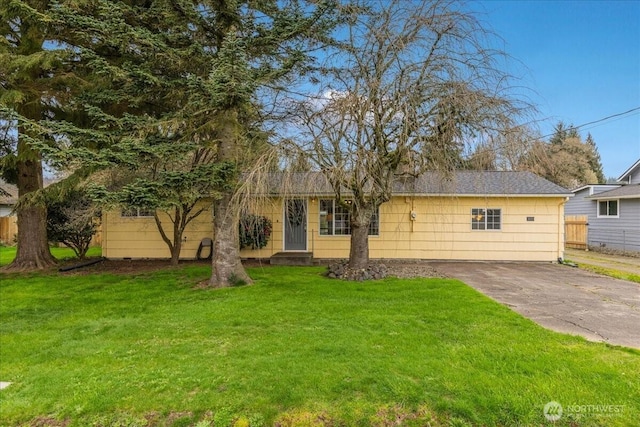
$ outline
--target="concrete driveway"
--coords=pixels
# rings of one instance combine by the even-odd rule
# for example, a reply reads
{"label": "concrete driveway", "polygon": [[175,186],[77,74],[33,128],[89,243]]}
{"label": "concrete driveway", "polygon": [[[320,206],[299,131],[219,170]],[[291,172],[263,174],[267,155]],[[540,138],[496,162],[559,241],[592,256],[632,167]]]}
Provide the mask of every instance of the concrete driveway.
{"label": "concrete driveway", "polygon": [[551,330],[582,336],[589,340],[631,347],[640,348],[640,285],[636,283],[607,277],[563,265],[548,263],[527,263],[511,262],[507,263],[477,262],[431,262],[432,266],[441,273],[460,280],[493,299],[507,306],[524,316]]}

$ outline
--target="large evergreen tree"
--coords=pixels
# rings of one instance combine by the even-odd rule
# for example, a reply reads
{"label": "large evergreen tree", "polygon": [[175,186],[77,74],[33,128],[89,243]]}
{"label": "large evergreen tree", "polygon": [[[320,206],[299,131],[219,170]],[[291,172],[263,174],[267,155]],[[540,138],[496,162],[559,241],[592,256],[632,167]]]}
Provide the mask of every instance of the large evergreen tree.
{"label": "large evergreen tree", "polygon": [[607,182],[604,173],[600,155],[595,141],[590,133],[588,133],[585,142],[590,148],[589,159],[589,163],[592,171],[596,173],[597,183],[603,184]]}
{"label": "large evergreen tree", "polygon": [[5,179],[17,185],[20,199],[17,209],[18,227],[17,253],[15,260],[6,268],[10,270],[40,269],[53,265],[55,261],[49,251],[46,229],[46,207],[40,194],[43,187],[42,155],[34,143],[48,144],[55,136],[49,133],[40,131],[33,124],[43,121],[60,119],[63,114],[62,106],[80,82],[70,70],[70,64],[74,60],[67,50],[60,45],[64,30],[53,25],[47,13],[50,2],[43,0],[25,1],[3,1],[0,5],[0,30],[2,34],[0,45],[0,118],[17,138],[13,143],[4,143],[5,154],[0,164],[1,173]]}
{"label": "large evergreen tree", "polygon": [[[58,136],[53,143],[37,145],[54,162],[103,180],[92,188],[92,194],[113,204],[124,203],[135,207],[168,208],[173,214],[175,244],[177,223],[183,225],[194,198],[185,203],[184,192],[161,192],[164,184],[183,182],[196,171],[207,169],[215,186],[206,190],[214,193],[215,245],[211,285],[226,286],[238,279],[250,281],[240,262],[237,233],[239,214],[236,192],[240,172],[252,167],[260,146],[264,146],[264,134],[258,131],[266,104],[274,100],[269,94],[291,85],[306,71],[311,59],[310,52],[334,24],[332,1],[201,1],[195,2],[87,0],[57,4],[49,9],[53,22],[71,34],[65,45],[77,58],[76,67],[89,77],[90,87],[63,107],[86,118],[85,122],[47,122],[36,128]],[[177,169],[175,159],[185,159],[205,151],[207,161]],[[170,207],[158,204],[168,194],[173,195]],[[114,175],[128,179],[119,181],[107,179]],[[166,233],[161,233],[168,245],[172,244]],[[95,172],[100,170],[111,170],[110,174]]]}

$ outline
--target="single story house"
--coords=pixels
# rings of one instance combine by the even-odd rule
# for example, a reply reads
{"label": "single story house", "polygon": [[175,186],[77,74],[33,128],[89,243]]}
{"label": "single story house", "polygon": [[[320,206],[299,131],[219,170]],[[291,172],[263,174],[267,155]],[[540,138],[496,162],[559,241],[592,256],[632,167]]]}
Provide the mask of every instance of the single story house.
{"label": "single story house", "polygon": [[13,211],[13,209],[18,200],[18,191],[15,185],[5,183],[4,181],[0,180],[0,243],[7,244],[11,244],[14,242],[17,232],[17,217]]}
{"label": "single story house", "polygon": [[[564,205],[572,193],[530,172],[480,171],[461,171],[447,177],[434,173],[427,173],[415,178],[400,179],[396,182],[392,199],[381,206],[370,229],[370,257],[376,259],[504,260],[537,261],[554,261],[564,256]],[[290,181],[294,183],[286,192],[286,197],[279,191],[274,191],[261,205],[258,214],[268,217],[274,226],[267,247],[255,250],[243,249],[241,257],[266,259],[283,252],[307,252],[316,259],[339,259],[348,257],[350,241],[349,213],[336,203],[330,186],[322,174],[309,172]],[[103,214],[103,256],[114,259],[129,258],[169,258],[169,251],[161,239],[151,212],[138,210],[134,213],[130,210],[125,212],[110,211]],[[201,240],[213,236],[213,211],[209,210],[191,223],[184,234],[181,258],[194,260]]]}
{"label": "single story house", "polygon": [[618,178],[616,184],[596,185],[586,185],[572,191],[575,195],[567,204],[565,208],[565,215],[586,216],[588,225],[587,245],[596,248],[608,248],[626,251],[640,252],[640,158]]}

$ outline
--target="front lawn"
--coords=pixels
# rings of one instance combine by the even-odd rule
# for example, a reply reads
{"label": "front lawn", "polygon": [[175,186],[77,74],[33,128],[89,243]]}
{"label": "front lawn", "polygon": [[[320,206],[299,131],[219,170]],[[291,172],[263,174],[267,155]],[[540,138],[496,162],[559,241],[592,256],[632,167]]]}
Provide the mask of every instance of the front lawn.
{"label": "front lawn", "polygon": [[[0,267],[9,264],[15,257],[17,248],[14,246],[4,246],[0,245]],[[63,247],[51,247],[50,250],[53,256],[60,261],[64,261],[76,258],[75,254],[71,248]],[[97,257],[101,256],[101,247],[90,247],[85,257]]]}
{"label": "front lawn", "polygon": [[418,279],[356,283],[325,279],[318,268],[250,268],[255,285],[221,290],[202,289],[195,285],[209,277],[209,267],[192,266],[130,276],[101,274],[0,275],[0,380],[14,383],[0,392],[0,425],[30,425],[157,426],[378,425],[549,425],[542,412],[546,402],[557,401],[565,410],[556,425],[633,425],[640,417],[640,351],[587,342],[583,339],[547,331],[453,279]]}

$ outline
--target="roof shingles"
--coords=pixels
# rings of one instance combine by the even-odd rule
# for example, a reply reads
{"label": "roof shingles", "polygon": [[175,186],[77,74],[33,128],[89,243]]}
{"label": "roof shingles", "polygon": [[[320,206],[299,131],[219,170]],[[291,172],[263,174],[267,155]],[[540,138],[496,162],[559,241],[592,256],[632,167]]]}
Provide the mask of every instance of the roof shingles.
{"label": "roof shingles", "polygon": [[640,184],[635,184],[631,185],[625,185],[615,189],[595,194],[587,198],[592,200],[605,199],[628,198],[640,198]]}
{"label": "roof shingles", "polygon": [[[530,172],[522,171],[457,171],[450,174],[434,172],[428,172],[416,177],[405,176],[397,178],[393,186],[393,192],[397,195],[411,195],[436,196],[440,195],[463,196],[541,196],[568,197],[573,195],[570,191]],[[268,192],[281,194],[318,196],[323,195],[333,195],[332,189],[327,179],[319,172],[296,173],[287,179],[282,175],[272,176]],[[350,192],[344,190],[345,195]]]}

